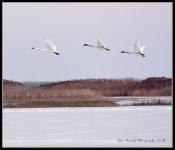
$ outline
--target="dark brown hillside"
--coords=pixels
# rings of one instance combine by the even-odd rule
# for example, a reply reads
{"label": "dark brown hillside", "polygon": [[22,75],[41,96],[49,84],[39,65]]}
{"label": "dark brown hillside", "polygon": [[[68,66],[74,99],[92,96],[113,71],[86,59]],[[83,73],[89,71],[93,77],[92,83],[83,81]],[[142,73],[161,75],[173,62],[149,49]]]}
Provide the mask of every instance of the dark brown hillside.
{"label": "dark brown hillside", "polygon": [[11,81],[13,80],[8,80],[4,79],[3,82],[3,90],[13,90],[17,88],[22,88],[23,86],[23,84],[19,82]]}
{"label": "dark brown hillside", "polygon": [[148,89],[155,88],[162,88],[167,86],[171,86],[172,84],[172,80],[170,78],[160,77],[150,77],[152,78],[148,78],[142,81],[141,84],[142,88]]}
{"label": "dark brown hillside", "polygon": [[6,86],[22,86],[23,84],[19,82],[11,81],[13,80],[8,80],[4,79],[3,81],[3,85]]}
{"label": "dark brown hillside", "polygon": [[151,77],[144,80],[138,80],[130,78],[120,79],[96,79],[76,80],[68,81],[53,83],[39,86],[43,89],[55,89],[59,90],[64,89],[89,89],[100,93],[104,96],[162,96],[166,96],[171,95],[171,90],[172,82],[171,78],[159,77]]}
{"label": "dark brown hillside", "polygon": [[73,99],[93,99],[102,98],[108,96],[112,97],[113,96],[171,96],[172,94],[172,80],[171,78],[159,77],[152,77],[142,80],[135,79],[131,78],[119,79],[96,79],[74,80],[43,84],[39,86],[35,86],[28,88],[24,84],[17,82],[5,80],[3,80],[3,99],[6,100],[24,100],[31,99],[29,100],[38,99],[49,99],[56,100],[64,98]]}
{"label": "dark brown hillside", "polygon": [[75,106],[79,107],[79,106],[83,107],[94,106],[116,106],[115,102],[103,99],[106,97],[121,96],[172,96],[172,79],[163,77],[152,77],[144,80],[137,80],[132,78],[118,79],[97,79],[75,80],[65,81],[45,84],[41,85],[35,84],[33,83],[25,84],[18,82],[6,80],[3,80],[3,106],[11,108],[26,107],[71,107]]}

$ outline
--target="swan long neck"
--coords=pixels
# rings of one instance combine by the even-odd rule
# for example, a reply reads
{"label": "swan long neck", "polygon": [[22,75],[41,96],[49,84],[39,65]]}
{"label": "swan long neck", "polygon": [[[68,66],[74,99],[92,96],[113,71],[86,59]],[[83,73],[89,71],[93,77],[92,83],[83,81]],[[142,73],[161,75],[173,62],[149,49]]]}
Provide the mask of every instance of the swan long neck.
{"label": "swan long neck", "polygon": [[126,53],[131,54],[131,52],[123,51],[119,52],[122,53]]}
{"label": "swan long neck", "polygon": [[94,46],[87,44],[82,45],[85,46],[94,47],[96,46]]}
{"label": "swan long neck", "polygon": [[39,48],[34,48],[37,50],[48,51],[47,49]]}

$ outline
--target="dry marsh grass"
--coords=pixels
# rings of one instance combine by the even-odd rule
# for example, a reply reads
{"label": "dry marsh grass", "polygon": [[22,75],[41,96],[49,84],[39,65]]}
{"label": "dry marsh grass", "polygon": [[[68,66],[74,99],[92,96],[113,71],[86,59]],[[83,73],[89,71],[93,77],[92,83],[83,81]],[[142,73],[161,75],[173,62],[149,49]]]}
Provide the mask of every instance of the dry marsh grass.
{"label": "dry marsh grass", "polygon": [[[92,103],[96,107],[95,100],[106,97],[121,96],[172,96],[172,79],[163,77],[151,77],[143,80],[133,79],[134,78],[115,79],[95,79],[75,80],[65,81],[52,83],[48,83],[41,85],[36,86],[28,85],[18,82],[6,80],[3,80],[3,102],[11,100],[16,100],[21,101],[20,107],[25,105],[26,106],[30,106],[35,107],[28,101],[28,104],[24,103],[23,105],[22,101],[26,100],[34,101],[32,100],[37,100],[35,105],[38,106],[43,104],[44,105],[49,107],[53,105],[62,107],[64,104],[63,102],[54,102],[61,99],[69,99],[74,100],[80,99],[80,102],[83,98],[84,100],[93,99],[95,102],[90,101],[90,104],[84,101],[79,103],[73,101],[65,102],[65,107],[66,106],[83,106],[83,103],[90,107]],[[108,104],[101,101],[97,105],[106,105]],[[42,100],[42,104],[41,104],[38,100]],[[43,103],[43,100],[47,102]]]}
{"label": "dry marsh grass", "polygon": [[15,102],[9,102],[4,103],[4,108],[36,108],[53,107],[110,107],[117,106],[117,104],[111,101],[99,100],[92,100],[76,101],[56,101],[51,100],[47,101],[31,101]]}

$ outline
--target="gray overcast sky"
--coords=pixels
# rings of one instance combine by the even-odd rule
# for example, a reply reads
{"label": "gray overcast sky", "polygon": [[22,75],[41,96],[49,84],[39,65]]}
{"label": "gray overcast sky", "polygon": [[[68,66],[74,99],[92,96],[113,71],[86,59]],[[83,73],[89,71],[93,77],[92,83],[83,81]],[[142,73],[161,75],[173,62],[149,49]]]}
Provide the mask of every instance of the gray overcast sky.
{"label": "gray overcast sky", "polygon": [[[172,3],[167,3],[163,2],[159,3],[137,3],[135,2],[129,3],[63,3],[3,3],[3,79],[19,81],[59,81],[75,79],[96,78],[125,78],[129,77],[142,79],[153,76],[159,76],[172,77]],[[142,45],[146,45],[145,53],[147,57],[141,57],[119,53],[123,50],[128,51],[133,51],[135,40],[140,40]],[[42,48],[46,48],[45,39],[48,38],[57,46],[57,51],[62,55],[56,55],[41,51],[35,51],[31,49],[34,46]],[[101,51],[97,49],[88,47],[82,47],[84,43],[96,45],[98,38],[102,38],[107,47],[112,51]]]}

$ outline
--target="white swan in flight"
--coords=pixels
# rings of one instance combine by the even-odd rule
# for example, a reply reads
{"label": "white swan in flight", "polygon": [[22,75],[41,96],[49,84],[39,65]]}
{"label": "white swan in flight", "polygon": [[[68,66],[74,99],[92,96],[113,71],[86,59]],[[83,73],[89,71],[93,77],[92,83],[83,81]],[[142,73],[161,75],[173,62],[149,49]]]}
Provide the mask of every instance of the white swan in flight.
{"label": "white swan in flight", "polygon": [[46,39],[46,49],[38,48],[33,47],[32,49],[40,50],[48,52],[53,53],[57,55],[61,55],[60,54],[56,52],[56,46],[48,39]]}
{"label": "white swan in flight", "polygon": [[109,50],[111,49],[106,48],[105,44],[103,43],[101,39],[98,39],[97,44],[98,45],[94,46],[88,44],[84,44],[83,46],[87,46],[97,48],[103,50],[111,51]]}
{"label": "white swan in flight", "polygon": [[135,43],[135,50],[132,52],[121,51],[120,53],[134,54],[140,56],[145,57],[145,54],[143,53],[145,46],[140,46],[140,42],[138,39]]}

